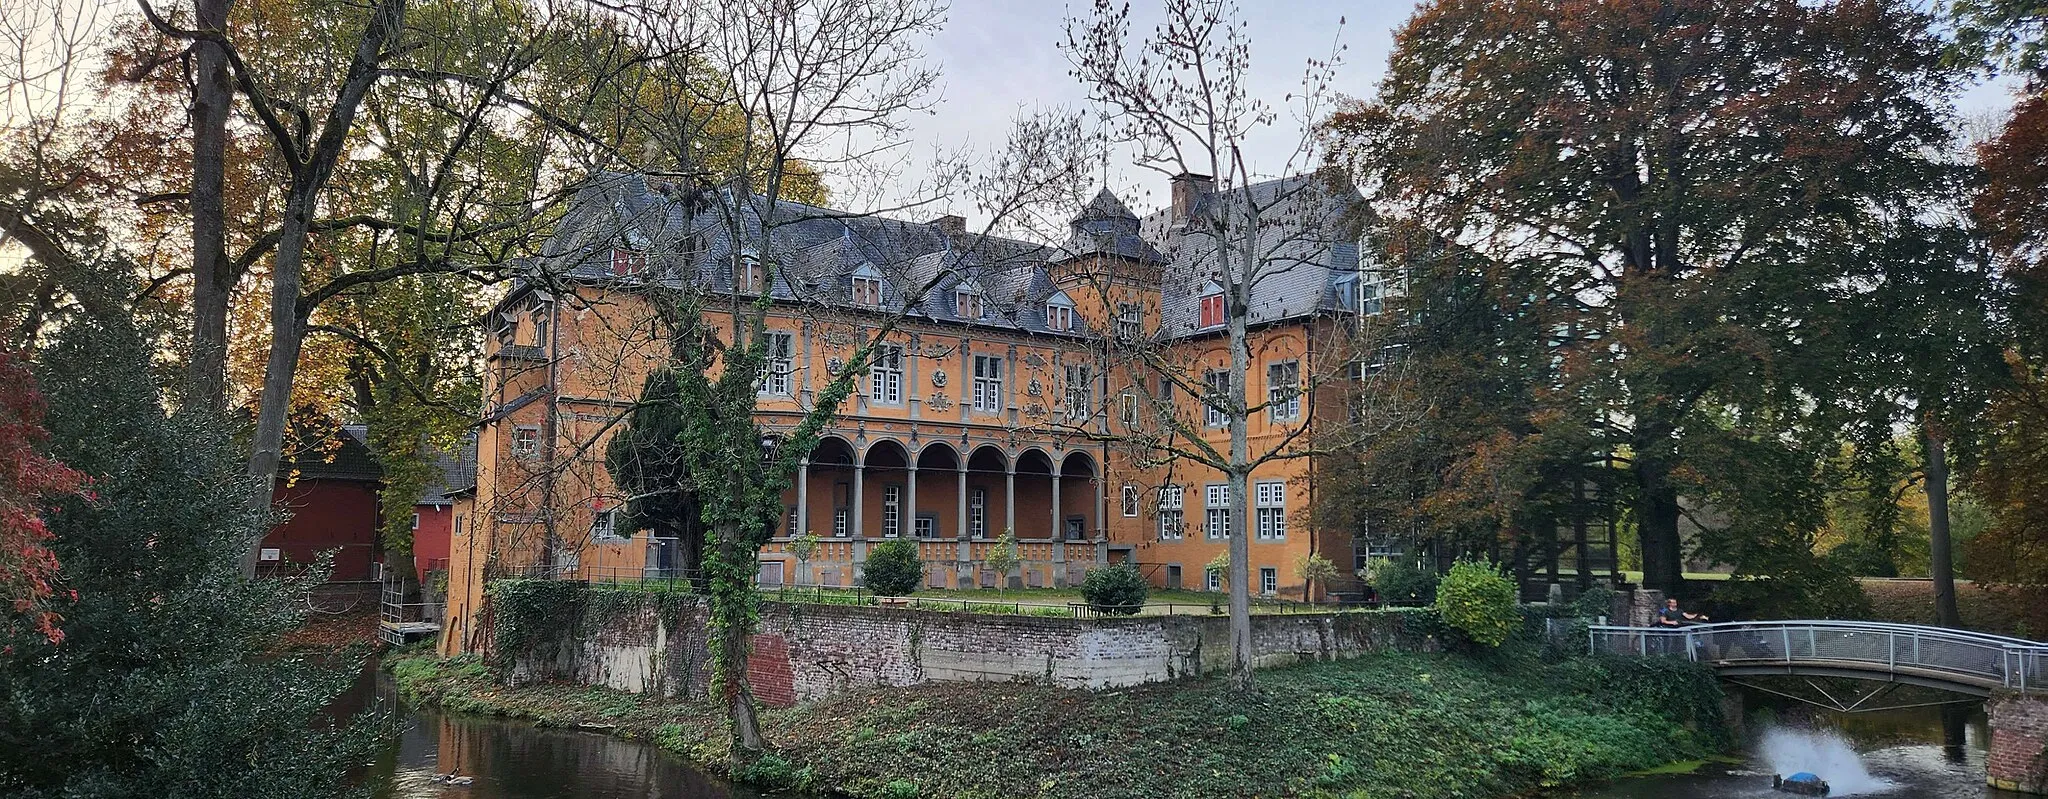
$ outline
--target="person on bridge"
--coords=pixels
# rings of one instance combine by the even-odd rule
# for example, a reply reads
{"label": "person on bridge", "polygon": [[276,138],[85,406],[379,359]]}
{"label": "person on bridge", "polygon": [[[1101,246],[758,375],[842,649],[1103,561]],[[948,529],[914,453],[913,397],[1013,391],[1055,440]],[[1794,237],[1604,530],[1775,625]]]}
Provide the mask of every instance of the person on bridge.
{"label": "person on bridge", "polygon": [[1666,601],[1665,607],[1657,613],[1657,626],[1675,628],[1710,621],[1706,614],[1681,611],[1677,598],[1671,598]]}

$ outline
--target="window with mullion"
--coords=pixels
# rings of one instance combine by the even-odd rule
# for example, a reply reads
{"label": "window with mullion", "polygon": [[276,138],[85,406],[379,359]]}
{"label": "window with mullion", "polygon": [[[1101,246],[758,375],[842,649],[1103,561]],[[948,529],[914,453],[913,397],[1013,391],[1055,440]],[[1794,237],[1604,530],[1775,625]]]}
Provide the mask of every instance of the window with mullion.
{"label": "window with mullion", "polygon": [[1207,536],[1210,540],[1227,540],[1231,535],[1230,511],[1231,507],[1230,489],[1227,484],[1212,484],[1205,487],[1205,501],[1204,505]]}
{"label": "window with mullion", "polygon": [[1181,540],[1184,536],[1184,500],[1185,486],[1167,485],[1159,489],[1158,535],[1161,540]]}
{"label": "window with mullion", "polygon": [[1224,427],[1229,424],[1230,416],[1226,409],[1229,402],[1231,389],[1231,375],[1224,371],[1211,371],[1205,377],[1208,391],[1204,401],[1206,427]]}
{"label": "window with mullion", "polygon": [[882,507],[882,530],[884,538],[894,538],[899,536],[901,531],[901,498],[902,486],[892,484],[883,486]]}
{"label": "window with mullion", "polygon": [[1269,365],[1267,379],[1269,420],[1277,422],[1296,420],[1300,416],[1301,406],[1298,361],[1289,361]]}
{"label": "window with mullion", "polygon": [[1254,488],[1256,536],[1259,540],[1276,541],[1284,540],[1286,536],[1285,495],[1285,483],[1278,481],[1257,483]]}
{"label": "window with mullion", "polygon": [[900,404],[902,400],[903,369],[902,364],[902,347],[895,345],[880,345],[875,363],[870,372],[869,401],[881,404]]}
{"label": "window with mullion", "polygon": [[974,410],[989,413],[996,413],[1002,411],[1003,401],[1003,357],[978,355],[974,357],[973,404]]}

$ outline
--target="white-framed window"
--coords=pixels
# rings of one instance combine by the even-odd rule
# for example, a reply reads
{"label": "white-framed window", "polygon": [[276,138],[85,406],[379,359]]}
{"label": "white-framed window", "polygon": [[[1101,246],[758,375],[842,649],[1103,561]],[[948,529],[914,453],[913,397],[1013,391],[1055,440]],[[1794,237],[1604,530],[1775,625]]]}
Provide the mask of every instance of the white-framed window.
{"label": "white-framed window", "polygon": [[590,533],[591,540],[610,540],[617,539],[617,512],[615,508],[596,511],[593,517]]}
{"label": "white-framed window", "polygon": [[1092,377],[1090,368],[1085,365],[1067,365],[1065,369],[1065,414],[1069,420],[1084,420],[1093,415],[1092,398]]}
{"label": "white-framed window", "polygon": [[973,407],[976,411],[992,413],[1001,412],[1003,405],[1003,358],[998,356],[976,355],[973,361],[974,366],[973,389]]}
{"label": "white-framed window", "polygon": [[792,392],[793,358],[793,337],[791,333],[780,331],[769,331],[765,334],[764,372],[762,382],[762,393],[777,396],[790,396]]}
{"label": "white-framed window", "polygon": [[452,526],[454,537],[460,538],[464,536],[466,531],[465,524],[466,520],[464,514],[454,514]]}
{"label": "white-framed window", "polygon": [[1162,540],[1181,540],[1184,536],[1184,503],[1185,487],[1178,485],[1166,485],[1159,488],[1158,536]]}
{"label": "white-framed window", "polygon": [[843,538],[849,536],[850,512],[848,508],[842,506],[834,508],[832,519],[832,537]]}
{"label": "white-framed window", "polygon": [[870,307],[881,306],[883,296],[881,275],[871,267],[865,265],[857,269],[851,280],[852,299],[855,304]]}
{"label": "white-framed window", "polygon": [[417,512],[412,514],[412,529],[415,531],[419,531],[421,524],[421,514]]}
{"label": "white-framed window", "polygon": [[1138,421],[1138,398],[1133,392],[1127,390],[1119,395],[1119,420],[1126,426],[1135,426]]}
{"label": "white-framed window", "polygon": [[1205,425],[1209,427],[1226,427],[1231,419],[1225,408],[1229,400],[1231,389],[1231,376],[1227,371],[1209,371],[1205,376],[1205,383],[1207,387],[1207,395],[1204,399],[1205,415]]}
{"label": "white-framed window", "polygon": [[903,372],[903,349],[900,345],[878,345],[876,359],[870,371],[869,390],[869,402],[881,404],[900,404],[902,400]]}
{"label": "white-framed window", "polygon": [[532,458],[538,456],[539,427],[530,425],[515,426],[512,432],[511,449],[513,456],[520,458]]}
{"label": "white-framed window", "polygon": [[787,538],[795,538],[798,534],[798,509],[796,505],[787,505],[786,509],[785,522],[783,535]]}
{"label": "white-framed window", "polygon": [[884,538],[892,538],[900,536],[902,486],[894,484],[883,486],[882,503],[882,530]]}
{"label": "white-framed window", "polygon": [[1384,274],[1378,270],[1364,270],[1357,282],[1357,307],[1360,313],[1366,315],[1376,315],[1383,312],[1386,292]]}
{"label": "white-framed window", "polygon": [[1227,540],[1231,534],[1230,518],[1231,498],[1230,487],[1226,484],[1213,484],[1205,486],[1204,506],[1207,537],[1211,540]]}
{"label": "white-framed window", "polygon": [[1258,482],[1254,485],[1255,517],[1254,521],[1257,539],[1264,541],[1283,541],[1286,536],[1286,512],[1285,505],[1286,483],[1282,481]]}
{"label": "white-framed window", "polygon": [[1278,595],[1278,578],[1277,569],[1273,567],[1261,567],[1259,571],[1260,581],[1260,590],[1263,595],[1270,596]]}
{"label": "white-framed window", "polygon": [[1210,592],[1219,592],[1223,590],[1222,582],[1225,575],[1225,571],[1211,570],[1206,570],[1206,590]]}
{"label": "white-framed window", "polygon": [[1269,420],[1277,422],[1299,419],[1301,410],[1301,391],[1299,385],[1299,361],[1286,361],[1269,365],[1267,370],[1268,404]]}
{"label": "white-framed window", "polygon": [[973,487],[970,491],[969,500],[969,522],[970,538],[981,539],[987,537],[986,513],[987,509],[987,493],[985,489]]}
{"label": "white-framed window", "polygon": [[956,307],[958,315],[964,319],[977,320],[985,316],[985,306],[982,293],[969,282],[961,286],[956,292]]}
{"label": "white-framed window", "polygon": [[1140,508],[1140,500],[1139,489],[1135,484],[1122,484],[1121,497],[1121,508],[1123,517],[1138,517]]}
{"label": "white-framed window", "polygon": [[939,529],[937,516],[921,513],[914,521],[914,534],[916,538],[926,539],[937,538]]}
{"label": "white-framed window", "polygon": [[547,346],[549,330],[548,317],[548,306],[544,303],[538,303],[530,311],[531,326],[533,330],[533,346],[544,350]]}
{"label": "white-framed window", "polygon": [[1140,303],[1118,303],[1114,330],[1114,334],[1117,340],[1126,343],[1138,341],[1143,337],[1143,312]]}

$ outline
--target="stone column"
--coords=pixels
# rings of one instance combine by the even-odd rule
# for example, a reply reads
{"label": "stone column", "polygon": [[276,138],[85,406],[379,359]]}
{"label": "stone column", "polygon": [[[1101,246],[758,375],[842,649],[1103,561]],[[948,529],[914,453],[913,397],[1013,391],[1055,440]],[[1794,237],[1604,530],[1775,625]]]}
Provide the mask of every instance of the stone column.
{"label": "stone column", "polygon": [[853,561],[851,569],[856,582],[862,576],[867,555],[867,545],[863,528],[864,510],[864,463],[855,463],[854,470],[853,493],[851,515],[849,522],[849,534],[853,542]]}
{"label": "stone column", "polygon": [[968,491],[966,462],[963,458],[960,462],[957,473],[956,512],[956,536],[958,540],[957,564],[955,569],[956,587],[963,588],[973,587],[973,555],[968,520]]}
{"label": "stone column", "polygon": [[1004,530],[1015,530],[1015,486],[1016,476],[1014,464],[1006,469],[1005,506],[1005,523]]}
{"label": "stone column", "polygon": [[[808,535],[810,530],[809,521],[809,504],[810,460],[806,457],[801,459],[797,480],[797,493],[796,526],[795,535]],[[808,584],[812,582],[808,574],[798,574],[799,583]],[[802,568],[807,569],[809,564],[805,563]]]}
{"label": "stone column", "polygon": [[903,504],[903,519],[898,522],[902,526],[901,533],[904,538],[916,539],[917,499],[917,484],[918,472],[914,454],[907,469],[906,488],[907,496]]}

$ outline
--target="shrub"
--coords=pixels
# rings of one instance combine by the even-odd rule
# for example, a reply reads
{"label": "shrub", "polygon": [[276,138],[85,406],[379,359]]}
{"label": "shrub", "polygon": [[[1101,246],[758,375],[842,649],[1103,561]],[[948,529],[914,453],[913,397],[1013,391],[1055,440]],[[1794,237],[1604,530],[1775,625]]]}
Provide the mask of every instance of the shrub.
{"label": "shrub", "polygon": [[1128,563],[1095,570],[1088,573],[1080,589],[1083,599],[1097,612],[1121,615],[1135,614],[1144,606],[1149,594],[1149,585],[1136,567]]}
{"label": "shrub", "polygon": [[1433,570],[1419,567],[1413,559],[1405,556],[1400,558],[1382,558],[1374,560],[1370,571],[1371,585],[1383,601],[1412,601],[1426,603],[1434,600],[1439,578]]}
{"label": "shrub", "polygon": [[1489,561],[1459,560],[1437,586],[1436,606],[1445,623],[1477,643],[1492,647],[1498,647],[1520,623],[1515,585]]}
{"label": "shrub", "polygon": [[918,587],[924,575],[916,543],[905,539],[896,539],[882,543],[871,550],[865,565],[865,585],[871,592],[882,596],[904,596],[913,593]]}

